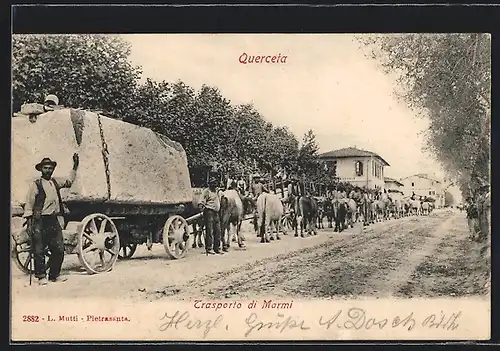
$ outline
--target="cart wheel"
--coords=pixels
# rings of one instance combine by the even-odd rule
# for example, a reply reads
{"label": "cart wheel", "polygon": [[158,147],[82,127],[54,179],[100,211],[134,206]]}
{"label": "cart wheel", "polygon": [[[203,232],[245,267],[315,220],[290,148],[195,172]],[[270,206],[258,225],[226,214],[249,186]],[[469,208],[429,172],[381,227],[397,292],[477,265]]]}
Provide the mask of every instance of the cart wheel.
{"label": "cart wheel", "polygon": [[104,214],[95,213],[87,216],[82,220],[80,230],[78,234],[78,243],[77,250],[79,261],[89,274],[93,274],[110,271],[113,267],[119,255],[120,245],[119,237],[117,229],[112,220]]}
{"label": "cart wheel", "polygon": [[292,216],[291,218],[290,214],[286,214],[282,216],[281,220],[281,224],[282,228],[293,229],[293,225],[292,220],[293,222]]}
{"label": "cart wheel", "polygon": [[121,246],[119,255],[118,256],[119,259],[127,259],[132,257],[135,252],[137,247],[137,243],[128,243],[127,245]]}
{"label": "cart wheel", "polygon": [[188,250],[189,231],[187,222],[184,218],[179,215],[174,215],[167,220],[164,226],[163,231],[163,244],[168,255],[173,259],[178,259],[184,257]]}
{"label": "cart wheel", "polygon": [[[34,255],[30,251],[30,243],[16,243],[14,240],[12,251],[12,257],[16,265],[23,273],[28,274],[35,274],[34,261]],[[48,259],[50,256],[50,252],[48,251],[46,252],[45,271],[49,270],[48,269]]]}

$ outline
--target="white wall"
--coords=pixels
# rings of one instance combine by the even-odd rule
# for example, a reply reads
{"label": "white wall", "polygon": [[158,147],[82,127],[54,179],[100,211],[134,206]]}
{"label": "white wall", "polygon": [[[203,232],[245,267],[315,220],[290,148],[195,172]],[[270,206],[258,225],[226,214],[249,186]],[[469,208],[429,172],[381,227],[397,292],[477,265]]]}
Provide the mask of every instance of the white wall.
{"label": "white wall", "polygon": [[418,196],[427,196],[436,199],[436,207],[444,207],[444,193],[442,190],[442,183],[429,179],[421,177],[416,176],[412,176],[401,180],[404,185],[403,191],[405,196],[411,196],[413,192]]}
{"label": "white wall", "polygon": [[[369,157],[353,157],[351,158],[325,159],[325,161],[330,162],[337,161],[337,177],[339,177],[341,181],[350,183],[361,187],[365,186],[372,189],[378,186],[383,189],[384,187],[384,167],[382,162],[377,159]],[[359,161],[363,163],[363,176],[356,176],[356,162]],[[380,173],[377,178],[373,173],[373,168],[372,163],[378,166],[380,170]]]}

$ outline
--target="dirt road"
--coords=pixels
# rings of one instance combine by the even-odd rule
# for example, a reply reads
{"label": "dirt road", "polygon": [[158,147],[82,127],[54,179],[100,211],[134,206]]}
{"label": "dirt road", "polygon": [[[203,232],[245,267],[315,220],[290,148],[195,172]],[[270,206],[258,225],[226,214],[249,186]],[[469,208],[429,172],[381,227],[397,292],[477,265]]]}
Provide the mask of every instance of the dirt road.
{"label": "dirt road", "polygon": [[451,210],[436,210],[430,216],[412,217],[387,221],[364,228],[358,223],[355,227],[339,234],[330,229],[320,230],[318,235],[306,238],[295,238],[291,232],[279,241],[261,245],[253,234],[246,232],[247,249],[232,248],[228,254],[221,256],[204,256],[204,249],[192,249],[186,258],[179,260],[168,260],[161,244],[154,246],[152,251],[147,251],[145,246],[140,247],[132,259],[119,261],[111,272],[91,276],[81,270],[76,256],[66,256],[62,272],[68,276],[68,281],[43,287],[27,285],[28,277],[12,266],[12,291],[15,297],[34,296],[47,298],[70,297],[126,298],[135,300],[188,299],[199,297],[206,299],[240,299],[267,296],[283,297],[342,298],[369,296],[380,298],[389,297],[422,297],[482,295],[487,294],[485,287],[488,278],[489,262],[484,257],[484,245],[469,241],[465,214]]}

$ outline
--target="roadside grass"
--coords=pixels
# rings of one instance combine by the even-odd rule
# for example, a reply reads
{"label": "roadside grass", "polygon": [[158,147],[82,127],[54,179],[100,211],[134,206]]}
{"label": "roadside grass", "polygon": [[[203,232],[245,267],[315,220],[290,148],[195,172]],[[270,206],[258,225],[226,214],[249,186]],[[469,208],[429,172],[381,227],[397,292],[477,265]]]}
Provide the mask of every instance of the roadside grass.
{"label": "roadside grass", "polygon": [[445,296],[449,297],[482,296],[487,295],[489,290],[486,283],[490,280],[490,255],[489,244],[473,242],[468,239],[468,230],[466,222],[459,220],[452,223],[447,233],[432,255],[428,257],[416,268],[409,281],[398,292],[401,297],[440,297]]}

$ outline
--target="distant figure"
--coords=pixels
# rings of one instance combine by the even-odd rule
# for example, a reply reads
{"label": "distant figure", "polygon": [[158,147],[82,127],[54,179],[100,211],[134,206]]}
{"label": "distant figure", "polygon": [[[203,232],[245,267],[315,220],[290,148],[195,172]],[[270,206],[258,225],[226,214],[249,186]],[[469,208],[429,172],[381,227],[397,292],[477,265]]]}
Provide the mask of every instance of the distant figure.
{"label": "distant figure", "polygon": [[260,176],[256,176],[255,178],[254,176],[254,184],[252,188],[252,193],[254,200],[257,200],[258,196],[264,192],[269,192],[269,190],[262,184]]}
{"label": "distant figure", "polygon": [[478,194],[476,204],[477,209],[478,213],[478,219],[480,230],[480,235],[478,239],[481,241],[483,241],[489,238],[490,226],[490,220],[487,216],[490,210],[489,191],[489,185],[486,181],[482,180],[480,187],[478,190]]}
{"label": "distant figure", "polygon": [[46,96],[44,102],[44,109],[47,111],[53,110],[54,107],[58,105],[59,105],[59,100],[57,96],[53,94],[50,94]]}
{"label": "distant figure", "polygon": [[245,193],[247,186],[245,180],[244,181],[243,176],[240,176],[237,182],[237,188],[240,193],[240,194],[245,195]]}
{"label": "distant figure", "polygon": [[465,208],[466,210],[468,225],[470,237],[471,240],[475,240],[478,233],[480,229],[479,226],[479,221],[477,208],[472,197],[468,197],[466,200]]}

